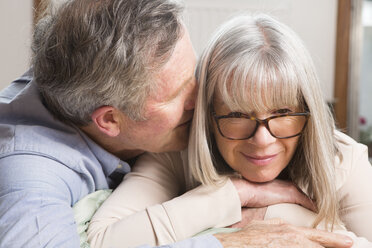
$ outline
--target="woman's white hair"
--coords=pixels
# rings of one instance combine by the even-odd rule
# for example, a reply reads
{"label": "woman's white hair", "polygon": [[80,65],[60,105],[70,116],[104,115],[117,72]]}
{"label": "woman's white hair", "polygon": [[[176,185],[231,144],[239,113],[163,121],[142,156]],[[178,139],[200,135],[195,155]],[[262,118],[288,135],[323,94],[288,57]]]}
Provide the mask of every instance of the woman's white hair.
{"label": "woman's white hair", "polygon": [[189,156],[190,172],[197,181],[203,184],[213,184],[218,185],[224,182],[227,176],[233,173],[223,160],[217,149],[211,128],[213,101],[217,91],[226,105],[233,111],[250,112],[262,112],[285,106],[295,106],[311,113],[308,123],[300,139],[296,152],[287,168],[291,180],[307,192],[315,202],[319,211],[317,218],[313,224],[315,226],[324,220],[328,227],[339,222],[335,183],[335,158],[337,154],[337,147],[334,134],[335,126],[332,115],[322,96],[321,87],[317,77],[311,57],[300,39],[291,29],[267,15],[258,14],[256,15],[244,15],[233,18],[218,29],[202,54],[196,71],[199,88],[189,146]]}

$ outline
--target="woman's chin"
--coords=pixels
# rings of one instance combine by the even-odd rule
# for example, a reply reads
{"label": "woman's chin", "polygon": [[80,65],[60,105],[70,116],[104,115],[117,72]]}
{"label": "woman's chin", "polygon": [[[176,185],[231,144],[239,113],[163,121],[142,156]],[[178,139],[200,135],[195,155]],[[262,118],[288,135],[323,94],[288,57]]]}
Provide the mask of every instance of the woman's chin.
{"label": "woman's chin", "polygon": [[261,175],[253,176],[252,175],[246,176],[243,175],[243,178],[251,182],[258,183],[264,183],[269,182],[275,179],[278,176],[265,176]]}

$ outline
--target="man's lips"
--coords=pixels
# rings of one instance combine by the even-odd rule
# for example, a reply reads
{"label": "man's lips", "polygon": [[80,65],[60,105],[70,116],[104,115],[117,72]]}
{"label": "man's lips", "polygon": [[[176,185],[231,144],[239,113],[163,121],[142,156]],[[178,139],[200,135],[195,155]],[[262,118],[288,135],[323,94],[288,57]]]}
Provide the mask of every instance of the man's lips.
{"label": "man's lips", "polygon": [[278,154],[264,155],[261,156],[257,155],[253,155],[251,154],[249,155],[242,153],[245,158],[250,162],[253,164],[261,166],[266,165],[270,163],[274,160],[277,155]]}

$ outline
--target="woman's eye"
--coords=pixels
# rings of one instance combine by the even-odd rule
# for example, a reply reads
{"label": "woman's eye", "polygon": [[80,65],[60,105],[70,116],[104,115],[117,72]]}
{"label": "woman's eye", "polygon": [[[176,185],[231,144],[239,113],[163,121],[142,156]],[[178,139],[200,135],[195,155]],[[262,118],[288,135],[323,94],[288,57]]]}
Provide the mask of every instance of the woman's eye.
{"label": "woman's eye", "polygon": [[286,108],[282,109],[281,109],[274,111],[274,114],[285,114],[293,112],[289,109],[287,108]]}

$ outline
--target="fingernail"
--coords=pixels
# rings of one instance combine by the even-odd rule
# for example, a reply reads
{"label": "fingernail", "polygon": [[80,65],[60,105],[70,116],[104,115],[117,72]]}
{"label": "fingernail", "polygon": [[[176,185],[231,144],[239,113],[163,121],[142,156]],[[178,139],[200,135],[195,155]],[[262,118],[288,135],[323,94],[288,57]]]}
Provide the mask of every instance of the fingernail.
{"label": "fingernail", "polygon": [[353,243],[353,240],[349,238],[345,239],[345,244],[349,246],[350,248]]}

